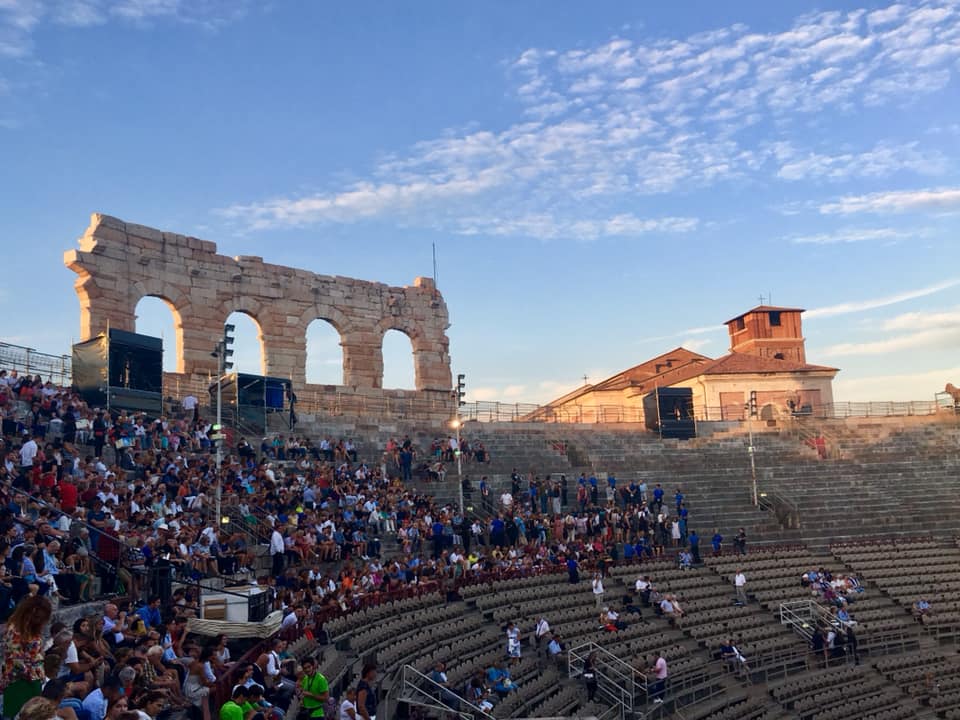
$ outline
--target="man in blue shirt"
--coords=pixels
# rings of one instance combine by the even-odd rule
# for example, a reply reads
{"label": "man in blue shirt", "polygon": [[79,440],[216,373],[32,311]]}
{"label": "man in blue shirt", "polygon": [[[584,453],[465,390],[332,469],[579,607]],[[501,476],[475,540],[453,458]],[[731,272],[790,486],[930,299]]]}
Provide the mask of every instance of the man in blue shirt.
{"label": "man in blue shirt", "polygon": [[660,483],[657,483],[654,489],[653,494],[653,503],[656,508],[655,512],[659,514],[662,510],[664,492],[662,488]]}
{"label": "man in blue shirt", "polygon": [[92,720],[105,720],[108,706],[120,698],[122,694],[122,687],[121,682],[117,676],[108,676],[101,687],[96,689],[89,693],[84,699],[82,703],[83,709],[88,711]]}
{"label": "man in blue shirt", "polygon": [[163,624],[162,618],[160,612],[161,600],[160,596],[155,595],[150,597],[148,603],[137,610],[136,613],[143,621],[148,628],[159,629]]}

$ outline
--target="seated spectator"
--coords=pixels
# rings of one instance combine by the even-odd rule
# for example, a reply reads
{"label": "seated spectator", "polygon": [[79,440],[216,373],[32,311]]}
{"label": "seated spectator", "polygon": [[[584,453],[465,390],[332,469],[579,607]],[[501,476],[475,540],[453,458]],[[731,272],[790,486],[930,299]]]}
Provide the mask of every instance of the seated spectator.
{"label": "seated spectator", "polygon": [[510,692],[518,689],[518,687],[513,681],[509,670],[502,661],[497,661],[487,670],[486,675],[487,680],[491,685],[493,689],[501,698],[505,698]]}
{"label": "seated spectator", "polygon": [[916,615],[921,617],[927,615],[932,614],[932,609],[930,604],[922,595],[914,604],[913,608]]}
{"label": "seated spectator", "polygon": [[720,655],[722,660],[732,669],[749,673],[750,669],[746,659],[734,643],[732,639],[728,638],[720,647]]}

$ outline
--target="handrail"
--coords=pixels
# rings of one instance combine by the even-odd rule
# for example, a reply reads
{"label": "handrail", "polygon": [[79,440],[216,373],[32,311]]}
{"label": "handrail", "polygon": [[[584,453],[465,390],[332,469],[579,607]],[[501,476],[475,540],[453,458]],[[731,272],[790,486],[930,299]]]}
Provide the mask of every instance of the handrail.
{"label": "handrail", "polygon": [[[568,653],[568,676],[574,678],[582,674],[585,661],[592,653],[597,653],[601,667],[594,668],[597,674],[608,683],[598,683],[598,689],[611,696],[616,703],[622,707],[625,713],[632,713],[636,699],[637,684],[636,679],[637,673],[631,665],[594,642],[591,641],[570,649]],[[643,688],[646,693],[646,679],[644,676]]]}
{"label": "handrail", "polygon": [[[401,677],[400,698],[404,701],[422,705],[442,711],[448,714],[452,714],[464,720],[473,720],[477,718],[485,718],[489,720],[496,720],[493,716],[467,700],[457,693],[436,682],[428,676],[421,673],[411,665],[405,664],[401,671]],[[458,709],[453,708],[442,700],[443,696],[456,701]],[[461,708],[468,708],[471,712],[462,712]]]}
{"label": "handrail", "polygon": [[30,375],[39,375],[45,379],[54,382],[54,378],[58,378],[60,387],[69,385],[72,375],[72,360],[70,355],[55,355],[39,352],[32,348],[4,342],[0,342],[0,367],[7,368]]}

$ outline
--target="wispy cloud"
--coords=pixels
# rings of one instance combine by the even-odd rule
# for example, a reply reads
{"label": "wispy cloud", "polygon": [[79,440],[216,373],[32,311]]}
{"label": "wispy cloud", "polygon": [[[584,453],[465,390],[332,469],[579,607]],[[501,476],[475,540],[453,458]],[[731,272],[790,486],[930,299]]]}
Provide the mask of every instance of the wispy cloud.
{"label": "wispy cloud", "polygon": [[839,401],[859,402],[868,401],[899,401],[932,400],[934,393],[942,391],[947,382],[956,382],[956,378],[960,377],[960,366],[956,366],[911,373],[888,374],[860,377],[851,377],[844,371],[834,383],[834,396]]}
{"label": "wispy cloud", "polygon": [[942,188],[880,192],[856,196],[846,196],[834,202],[826,203],[820,206],[821,214],[892,213],[927,211],[936,212],[953,212],[960,211],[960,188]]}
{"label": "wispy cloud", "polygon": [[947,160],[941,153],[934,151],[921,151],[917,142],[896,145],[885,142],[868,151],[856,153],[848,152],[834,155],[815,153],[793,158],[783,163],[777,173],[778,178],[791,181],[814,180],[844,181],[854,178],[882,178],[901,171],[909,171],[923,175],[936,175],[944,173],[948,168]]}
{"label": "wispy cloud", "polygon": [[818,351],[822,355],[830,357],[841,356],[883,355],[907,350],[930,349],[951,349],[960,345],[960,324],[955,326],[928,329],[896,335],[879,340],[856,343],[842,343],[829,346]]}
{"label": "wispy cloud", "polygon": [[34,32],[45,24],[67,27],[80,28],[106,24],[112,20],[143,25],[155,21],[166,20],[215,29],[243,17],[251,6],[249,0],[0,0],[0,58],[26,58],[34,53]]}
{"label": "wispy cloud", "polygon": [[[536,237],[603,235],[608,220],[629,211],[644,222],[661,223],[650,196],[695,190],[740,180],[823,181],[840,182],[899,174],[934,175],[948,167],[943,155],[918,143],[871,139],[860,147],[806,148],[782,141],[784,125],[820,121],[882,106],[907,104],[940,89],[955,76],[960,58],[960,6],[945,0],[896,5],[876,11],[822,12],[802,16],[780,31],[756,32],[741,24],[680,38],[614,37],[595,46],[577,49],[529,48],[509,63],[509,81],[524,116],[502,129],[450,130],[437,139],[425,141],[376,165],[352,184],[322,188],[310,193],[236,203],[215,212],[239,229],[279,228],[389,216],[453,232],[528,233]],[[584,225],[581,233],[559,209],[573,206]]]}
{"label": "wispy cloud", "polygon": [[472,217],[459,220],[459,232],[469,235],[484,233],[501,236],[526,236],[544,240],[557,239],[572,239],[586,241],[607,237],[634,237],[654,233],[683,233],[695,230],[699,221],[695,218],[680,217],[640,218],[630,214],[623,214],[605,219],[564,219],[545,214],[509,218]]}
{"label": "wispy cloud", "polygon": [[904,239],[915,239],[927,237],[930,233],[929,229],[922,228],[914,230],[902,230],[890,228],[844,228],[831,232],[797,236],[786,238],[791,242],[797,244],[814,244],[823,245],[868,242],[893,242]]}
{"label": "wispy cloud", "polygon": [[809,310],[805,315],[806,318],[814,318],[827,317],[867,311],[900,303],[932,295],[960,285],[960,278],[954,278],[920,288],[866,300],[846,302]]}

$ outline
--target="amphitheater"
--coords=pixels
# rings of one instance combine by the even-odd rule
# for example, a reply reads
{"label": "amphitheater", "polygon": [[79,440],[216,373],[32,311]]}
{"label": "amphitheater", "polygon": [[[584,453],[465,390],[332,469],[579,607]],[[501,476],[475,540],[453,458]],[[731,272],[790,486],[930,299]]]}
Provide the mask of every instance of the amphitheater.
{"label": "amphitheater", "polygon": [[[605,588],[599,600],[590,581],[595,567],[583,561],[577,583],[559,558],[498,573],[475,572],[437,585],[408,585],[306,620],[289,639],[292,659],[316,656],[335,696],[356,685],[364,666],[377,666],[377,718],[563,718],[719,720],[960,718],[960,497],[957,492],[960,414],[954,401],[868,407],[843,418],[801,414],[699,423],[695,439],[666,439],[632,422],[530,422],[531,413],[465,412],[459,434],[488,451],[488,463],[464,462],[461,477],[450,467],[444,479],[407,481],[406,490],[430,495],[438,506],[461,507],[466,519],[488,525],[515,472],[562,480],[561,516],[577,513],[577,477],[616,478],[620,489],[631,483],[663,486],[666,506],[682,491],[689,531],[698,531],[702,561],[683,568],[675,546],[655,557],[616,541],[599,547]],[[178,370],[163,377],[164,414],[176,418],[186,391],[206,397],[213,349],[232,310],[273,313],[274,345],[264,367],[303,386],[302,329],[315,317],[332,319],[343,334],[345,385],[303,387],[296,433],[317,443],[323,438],[351,438],[361,458],[399,476],[384,450],[393,439],[406,438],[423,452],[449,433],[453,412],[445,304],[431,280],[418,278],[412,287],[398,288],[265,265],[261,258],[226,258],[210,243],[95,215],[77,251],[67,252],[66,262],[77,274],[84,341],[104,328],[135,331],[133,308],[144,295],[163,297],[177,315]],[[393,327],[408,333],[414,342],[417,376],[415,392],[382,389],[382,336]],[[244,581],[267,584],[272,573],[268,534],[246,525],[230,496],[223,511],[198,521],[245,533],[258,558]],[[519,627],[519,649],[509,661],[513,685],[490,704],[470,702],[465,694],[472,677],[506,661],[506,625]],[[284,413],[263,413],[256,424],[239,412],[228,423],[231,448],[242,435],[257,443],[290,433]],[[812,574],[855,577],[859,588],[844,610],[810,587]],[[213,715],[238,678],[238,665],[218,680],[210,695]],[[31,368],[18,349],[0,342],[0,369]],[[812,649],[824,632],[847,636],[830,653]],[[538,619],[548,620],[556,647],[533,641]],[[3,434],[22,437],[22,419],[7,411]],[[600,624],[602,606],[621,611],[621,624]],[[271,638],[263,638],[242,656],[251,662],[265,651]],[[680,605],[684,613],[658,612],[657,597]],[[396,557],[401,549],[384,537],[383,561]],[[633,593],[641,576],[654,586],[649,595]],[[732,540],[741,528],[746,538],[744,552],[734,551]],[[653,667],[666,661],[667,676],[662,689]],[[223,578],[210,578],[200,591],[225,588]],[[740,571],[746,577],[745,598],[733,586]],[[295,698],[285,716],[297,720],[302,706]],[[296,465],[277,461],[278,470],[297,475]],[[446,666],[446,683],[437,683],[437,662]],[[238,292],[242,282],[255,289],[256,298]],[[921,598],[931,606],[927,613],[914,612]],[[709,546],[718,535],[724,538],[720,553]],[[585,671],[594,675],[595,692],[589,692]],[[72,384],[62,363],[59,384]]]}
{"label": "amphitheater", "polygon": [[[466,466],[470,476],[487,475],[496,495],[507,486],[512,468],[575,478],[581,472],[663,484],[669,499],[681,487],[690,510],[690,524],[707,540],[717,528],[729,540],[719,558],[705,552],[702,566],[680,570],[673,556],[640,563],[620,557],[609,570],[606,596],[614,606],[643,574],[662,592],[678,596],[686,615],[673,623],[646,608],[619,633],[600,629],[589,578],[572,586],[565,571],[468,584],[454,601],[440,592],[375,606],[326,622],[322,669],[334,683],[348,684],[366,661],[376,663],[384,679],[381,711],[388,717],[672,717],[688,719],[755,718],[960,718],[960,657],[956,653],[960,616],[960,503],[956,491],[960,426],[953,412],[926,416],[833,420],[796,419],[764,428],[753,437],[760,503],[753,506],[747,427],[729,423],[709,437],[673,442],[631,426],[582,426],[523,423],[467,423],[464,436],[483,443],[492,455],[490,464]],[[802,574],[817,569],[861,578],[865,590],[849,605],[858,643],[856,661],[850,651],[826,662],[809,648],[813,629],[831,624],[831,610],[800,583]],[[522,660],[510,671],[519,688],[486,713],[427,677],[437,661],[445,662],[450,687],[456,688],[504,656],[503,625],[514,620],[523,631]],[[408,435],[424,447],[443,428],[423,429],[401,422],[372,424],[303,416],[312,436],[351,436],[364,447],[383,448],[388,438]],[[542,615],[562,637],[567,651],[559,662],[535,650],[530,633]],[[650,702],[651,666],[660,652],[670,667],[665,703]],[[594,701],[589,703],[581,674],[585,657],[596,652],[598,687]],[[749,664],[733,668],[719,656],[720,645],[731,637]],[[748,576],[748,605],[736,605],[732,581],[738,567]],[[440,501],[456,502],[456,480],[427,487]],[[746,556],[731,554],[729,541],[741,526],[749,538]],[[829,455],[822,460],[805,439],[815,432],[828,437]],[[919,620],[911,610],[922,595],[937,609]],[[475,487],[466,504],[482,515]]]}

